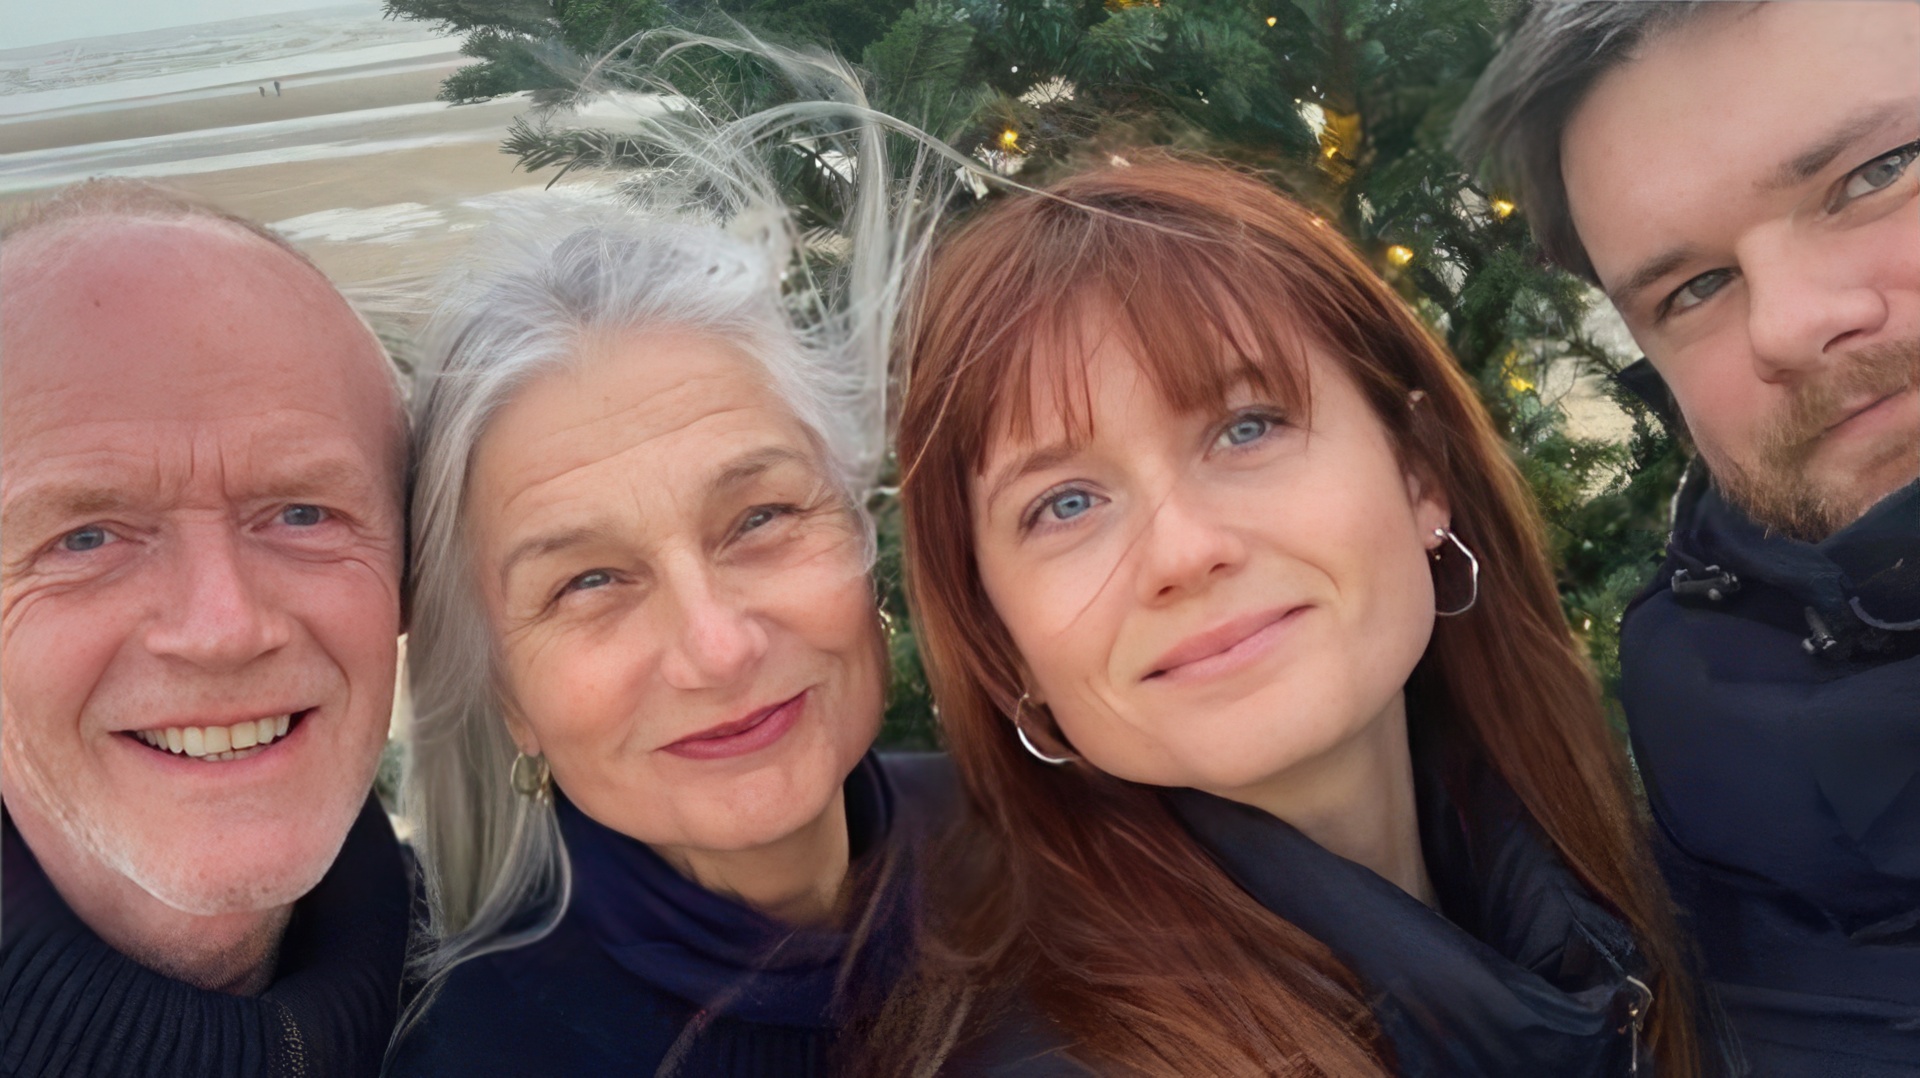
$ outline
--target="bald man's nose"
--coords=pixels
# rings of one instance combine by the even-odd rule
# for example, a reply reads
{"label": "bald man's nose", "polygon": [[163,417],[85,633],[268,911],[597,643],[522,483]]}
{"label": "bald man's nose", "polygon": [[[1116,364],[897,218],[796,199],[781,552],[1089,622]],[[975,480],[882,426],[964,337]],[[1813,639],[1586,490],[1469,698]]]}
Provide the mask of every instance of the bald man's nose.
{"label": "bald man's nose", "polygon": [[167,558],[164,570],[172,575],[172,587],[162,590],[166,597],[145,635],[147,647],[155,655],[212,670],[237,669],[286,645],[292,637],[292,619],[273,597],[261,575],[264,569],[249,559],[240,539],[228,526],[199,525],[181,532]]}

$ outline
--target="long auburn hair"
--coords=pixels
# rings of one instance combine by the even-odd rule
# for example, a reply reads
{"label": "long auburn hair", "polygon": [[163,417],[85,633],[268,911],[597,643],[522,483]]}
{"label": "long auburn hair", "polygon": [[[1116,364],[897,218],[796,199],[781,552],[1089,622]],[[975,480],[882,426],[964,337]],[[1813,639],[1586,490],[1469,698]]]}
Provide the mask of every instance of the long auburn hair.
{"label": "long auburn hair", "polygon": [[[1183,830],[1154,789],[1119,781],[1085,765],[1045,767],[1019,747],[1010,720],[1023,690],[1017,650],[984,592],[976,566],[969,490],[997,431],[1031,430],[1032,378],[1080,380],[1059,398],[1085,412],[1084,367],[1037,370],[1035,346],[1069,340],[1092,303],[1174,408],[1221,408],[1238,377],[1299,406],[1310,401],[1300,342],[1307,337],[1346,368],[1410,471],[1446,494],[1455,532],[1481,561],[1479,600],[1468,614],[1441,622],[1407,686],[1408,715],[1471,747],[1505,780],[1577,877],[1628,924],[1655,969],[1648,1039],[1664,1074],[1693,1074],[1699,1066],[1691,994],[1664,889],[1652,868],[1620,755],[1606,727],[1595,683],[1562,614],[1536,508],[1473,386],[1432,333],[1333,228],[1256,177],[1229,167],[1153,154],[1079,173],[1046,190],[989,207],[939,249],[901,341],[907,370],[898,441],[908,582],[919,639],[947,745],[973,803],[959,878],[941,882],[920,994],[945,981],[949,1005],[901,1040],[922,1045],[902,1071],[932,1068],[956,1040],[992,1021],[965,1001],[1003,997],[1027,1001],[1069,1041],[1074,1056],[1105,1071],[1158,1075],[1300,1073],[1383,1074],[1393,1065],[1357,980],[1325,946],[1256,903]],[[1092,421],[1081,414],[1064,416],[1072,432]]]}

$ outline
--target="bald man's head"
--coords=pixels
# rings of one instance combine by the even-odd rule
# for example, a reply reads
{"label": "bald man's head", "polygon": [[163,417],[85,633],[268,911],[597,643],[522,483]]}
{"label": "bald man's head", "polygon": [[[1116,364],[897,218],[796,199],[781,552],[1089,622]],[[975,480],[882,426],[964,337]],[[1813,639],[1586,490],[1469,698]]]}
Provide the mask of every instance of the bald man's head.
{"label": "bald man's head", "polygon": [[103,226],[110,239],[116,224],[123,227],[143,222],[196,226],[240,239],[251,237],[261,246],[279,252],[288,263],[279,270],[304,269],[312,282],[360,327],[371,354],[381,355],[382,382],[390,392],[395,432],[404,446],[406,419],[404,392],[396,370],[385,358],[378,337],[307,255],[278,233],[258,223],[146,181],[112,178],[83,181],[0,218],[0,265],[13,260],[12,281],[0,280],[0,304],[43,270],[38,258],[56,253],[74,233]]}
{"label": "bald man's head", "polygon": [[189,204],[95,198],[40,212],[8,229],[0,254],[0,685],[4,707],[0,768],[7,810],[63,895],[105,939],[162,970],[206,982],[154,926],[183,917],[279,916],[328,869],[366,796],[386,733],[400,624],[405,442],[395,378],[374,334],[314,266],[264,230]]}

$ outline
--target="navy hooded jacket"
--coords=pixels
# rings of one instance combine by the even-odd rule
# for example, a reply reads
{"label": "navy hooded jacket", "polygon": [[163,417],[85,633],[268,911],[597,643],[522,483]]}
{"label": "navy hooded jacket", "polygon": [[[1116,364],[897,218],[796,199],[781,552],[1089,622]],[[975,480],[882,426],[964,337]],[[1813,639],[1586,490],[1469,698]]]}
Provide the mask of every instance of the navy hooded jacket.
{"label": "navy hooded jacket", "polygon": [[1920,483],[1896,492],[1851,526],[1814,545],[1770,534],[1722,499],[1701,473],[1680,493],[1668,559],[1651,588],[1629,610],[1622,628],[1623,697],[1638,764],[1656,820],[1656,853],[1699,948],[1704,972],[1755,1075],[1862,1078],[1920,1073]]}
{"label": "navy hooded jacket", "polygon": [[[1217,863],[1259,903],[1322,942],[1361,980],[1398,1074],[1411,1078],[1625,1078],[1658,1078],[1641,1027],[1656,976],[1625,923],[1596,899],[1570,870],[1515,795],[1477,753],[1434,737],[1414,737],[1414,765],[1422,850],[1440,908],[1431,908],[1376,873],[1323,848],[1294,827],[1259,809],[1186,788],[1164,794],[1175,816]],[[1023,1001],[1011,1001],[941,1074],[957,1078],[1086,1078],[1096,1072],[1074,1060],[1065,1035]]]}

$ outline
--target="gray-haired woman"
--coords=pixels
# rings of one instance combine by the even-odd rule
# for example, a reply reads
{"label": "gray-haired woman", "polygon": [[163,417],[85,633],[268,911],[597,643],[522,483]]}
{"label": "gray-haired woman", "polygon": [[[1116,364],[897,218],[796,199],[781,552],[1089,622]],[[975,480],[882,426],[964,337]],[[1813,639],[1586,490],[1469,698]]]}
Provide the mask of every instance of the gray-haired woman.
{"label": "gray-haired woman", "polygon": [[662,1073],[796,1076],[827,1072],[847,1026],[872,1016],[911,948],[911,882],[898,854],[907,836],[926,833],[952,785],[943,759],[874,757],[889,662],[871,582],[872,526],[862,507],[880,461],[889,285],[904,251],[886,194],[877,133],[867,129],[853,148],[852,249],[833,302],[795,278],[790,226],[746,157],[677,190],[722,203],[708,215],[615,214],[559,231],[537,228],[450,303],[438,322],[417,399],[410,660],[415,712],[408,794],[430,898],[432,945],[417,964],[425,987],[390,1057],[390,1074]]}

